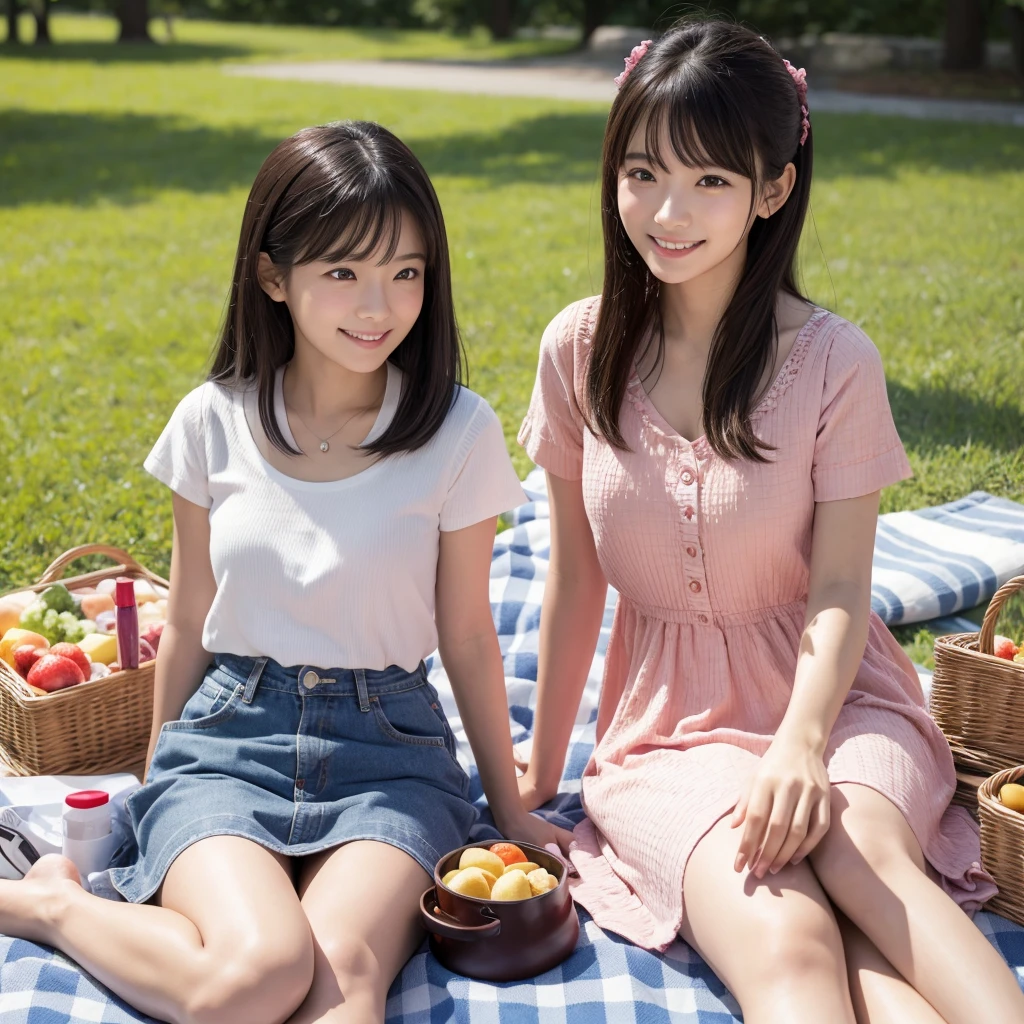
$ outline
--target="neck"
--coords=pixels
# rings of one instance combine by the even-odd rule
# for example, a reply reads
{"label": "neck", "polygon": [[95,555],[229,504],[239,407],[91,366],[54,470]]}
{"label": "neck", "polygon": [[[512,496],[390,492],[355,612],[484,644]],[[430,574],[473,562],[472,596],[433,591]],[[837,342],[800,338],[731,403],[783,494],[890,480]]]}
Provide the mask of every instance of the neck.
{"label": "neck", "polygon": [[327,358],[309,343],[296,338],[295,352],[286,372],[284,382],[285,404],[312,423],[329,423],[346,414],[380,405],[387,380],[387,363],[371,372],[363,373],[350,370]]}
{"label": "neck", "polygon": [[660,290],[660,308],[666,344],[680,345],[709,352],[715,332],[736,289],[744,268],[746,256],[745,238],[725,260],[696,278],[676,284],[662,284]]}

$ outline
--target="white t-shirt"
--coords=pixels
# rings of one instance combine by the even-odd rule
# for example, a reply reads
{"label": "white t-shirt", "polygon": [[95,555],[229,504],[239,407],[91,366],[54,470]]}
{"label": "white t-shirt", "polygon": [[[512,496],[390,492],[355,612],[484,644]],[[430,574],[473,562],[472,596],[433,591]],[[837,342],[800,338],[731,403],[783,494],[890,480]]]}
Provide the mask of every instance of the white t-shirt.
{"label": "white t-shirt", "polygon": [[[203,630],[203,647],[210,652],[269,657],[285,666],[380,669],[395,665],[411,671],[438,646],[433,607],[440,532],[462,529],[522,504],[526,499],[510,461],[499,421],[485,400],[463,387],[437,434],[421,449],[381,459],[350,479],[309,483],[286,475],[267,463],[250,432],[244,403],[255,409],[256,391],[233,391],[208,381],[182,399],[145,462],[145,469],[187,500],[210,509],[211,559],[217,590]],[[404,375],[389,362],[385,400],[367,440],[380,436],[395,415]],[[275,400],[276,417],[287,440],[292,441],[284,408],[279,372]]]}

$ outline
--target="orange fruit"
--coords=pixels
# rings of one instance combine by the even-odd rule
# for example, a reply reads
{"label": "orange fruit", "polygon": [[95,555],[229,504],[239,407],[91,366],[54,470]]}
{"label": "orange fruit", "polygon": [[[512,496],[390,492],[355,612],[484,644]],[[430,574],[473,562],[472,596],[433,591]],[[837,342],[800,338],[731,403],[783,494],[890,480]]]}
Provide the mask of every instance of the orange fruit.
{"label": "orange fruit", "polygon": [[524,852],[515,844],[507,842],[502,842],[492,845],[489,849],[490,852],[496,854],[506,866],[511,864],[529,861]]}
{"label": "orange fruit", "polygon": [[0,640],[0,660],[7,662],[13,669],[14,665],[13,651],[17,646],[30,645],[34,647],[50,648],[49,641],[44,637],[34,632],[19,628],[11,628],[6,631]]}

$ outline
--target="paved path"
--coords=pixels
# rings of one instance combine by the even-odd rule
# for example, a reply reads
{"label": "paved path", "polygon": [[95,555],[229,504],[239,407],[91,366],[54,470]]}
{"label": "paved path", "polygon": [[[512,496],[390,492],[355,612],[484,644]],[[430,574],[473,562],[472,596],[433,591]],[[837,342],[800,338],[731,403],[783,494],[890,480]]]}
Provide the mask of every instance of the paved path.
{"label": "paved path", "polygon": [[[610,104],[616,91],[612,80],[622,63],[582,56],[511,63],[350,61],[280,64],[225,64],[225,74],[347,85],[585,101]],[[1024,126],[1024,105],[994,102],[881,96],[817,89],[809,90],[811,112],[865,113],[912,118]]]}

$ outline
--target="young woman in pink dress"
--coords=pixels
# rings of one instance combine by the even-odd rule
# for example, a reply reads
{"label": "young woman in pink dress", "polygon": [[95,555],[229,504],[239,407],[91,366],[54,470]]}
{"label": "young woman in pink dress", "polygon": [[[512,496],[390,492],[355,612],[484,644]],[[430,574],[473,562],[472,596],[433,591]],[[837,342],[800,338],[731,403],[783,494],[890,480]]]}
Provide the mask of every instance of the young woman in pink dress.
{"label": "young woman in pink dress", "polygon": [[949,806],[955,783],[951,753],[928,712],[912,665],[870,607],[870,572],[880,489],[911,474],[890,413],[879,354],[860,329],[804,299],[793,270],[811,185],[812,145],[804,79],[764,40],[735,24],[684,24],[631,56],[607,125],[603,160],[604,284],[602,296],[574,303],[543,334],[536,388],[519,440],[548,475],[552,525],[551,567],[543,607],[534,747],[519,789],[528,809],[553,796],[600,625],[607,581],[619,592],[597,722],[597,743],[582,783],[587,820],[577,828],[572,858],[581,875],[575,894],[599,924],[651,949],[664,949],[680,934],[708,961],[737,999],[747,1024],[868,1021],[907,1024],[1020,1024],[1024,999],[1012,973],[966,915],[996,891],[981,867],[977,827],[964,809]]}

